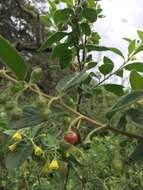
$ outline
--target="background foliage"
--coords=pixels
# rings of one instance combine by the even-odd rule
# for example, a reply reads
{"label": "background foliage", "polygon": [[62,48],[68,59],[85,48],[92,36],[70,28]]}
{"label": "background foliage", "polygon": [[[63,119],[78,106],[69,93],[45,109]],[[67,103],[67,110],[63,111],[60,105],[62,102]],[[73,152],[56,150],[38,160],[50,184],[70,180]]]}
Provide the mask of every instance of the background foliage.
{"label": "background foliage", "polygon": [[[40,9],[35,5],[27,2],[15,0],[17,1],[5,1],[0,5],[3,7],[0,43],[0,59],[3,64],[0,71],[1,83],[0,108],[0,164],[1,174],[0,181],[1,189],[25,190],[48,189],[72,190],[87,189],[109,190],[137,189],[139,190],[143,188],[142,177],[142,148],[143,144],[142,139],[143,108],[142,98],[143,94],[142,85],[143,80],[142,75],[143,69],[143,65],[141,61],[137,59],[137,54],[143,51],[143,31],[137,31],[139,39],[133,39],[124,38],[128,43],[128,56],[115,47],[110,47],[100,46],[100,36],[97,31],[93,31],[94,23],[98,20],[103,19],[102,10],[98,1],[90,0],[89,1],[83,0],[75,1],[71,0],[53,1],[48,0],[49,8],[48,12],[43,11],[46,2],[39,1],[43,5]],[[113,76],[124,78],[127,70],[129,74],[130,87],[124,86],[108,80]],[[103,54],[108,51],[118,56],[122,59],[121,65],[117,66],[112,59]],[[103,52],[100,61],[93,58],[93,52]],[[10,30],[6,30],[9,25]],[[63,3],[62,9],[60,3]],[[7,25],[4,24],[7,19]]]}

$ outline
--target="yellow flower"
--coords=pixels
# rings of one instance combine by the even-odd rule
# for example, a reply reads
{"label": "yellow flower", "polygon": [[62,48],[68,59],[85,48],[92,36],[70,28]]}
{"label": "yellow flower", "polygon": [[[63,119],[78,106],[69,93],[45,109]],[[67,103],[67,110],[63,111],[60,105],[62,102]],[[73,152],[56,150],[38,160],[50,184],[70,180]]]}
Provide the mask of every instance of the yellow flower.
{"label": "yellow flower", "polygon": [[16,132],[12,137],[13,140],[17,142],[22,140],[22,134],[21,136],[20,132]]}
{"label": "yellow flower", "polygon": [[39,146],[35,145],[34,148],[34,152],[36,156],[39,156],[43,154],[43,151]]}
{"label": "yellow flower", "polygon": [[7,148],[11,151],[14,151],[16,148],[17,144],[15,143],[11,145]]}
{"label": "yellow flower", "polygon": [[53,159],[50,164],[49,167],[49,169],[54,170],[60,169],[58,168],[60,167],[58,161],[55,159]]}

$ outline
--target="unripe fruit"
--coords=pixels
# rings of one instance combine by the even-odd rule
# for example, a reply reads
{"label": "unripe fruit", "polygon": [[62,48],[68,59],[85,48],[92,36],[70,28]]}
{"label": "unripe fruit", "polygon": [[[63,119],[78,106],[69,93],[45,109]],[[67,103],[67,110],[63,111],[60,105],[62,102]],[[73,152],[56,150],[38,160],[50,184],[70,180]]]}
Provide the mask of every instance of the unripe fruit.
{"label": "unripe fruit", "polygon": [[10,113],[11,117],[13,120],[17,120],[21,118],[22,118],[23,114],[23,110],[20,108],[18,107],[16,107],[12,109]]}
{"label": "unripe fruit", "polygon": [[55,159],[53,159],[50,164],[49,167],[49,169],[54,170],[60,169],[59,168],[59,164],[57,160]]}
{"label": "unripe fruit", "polygon": [[72,144],[73,145],[77,143],[79,139],[78,140],[78,136],[75,132],[71,131],[68,131],[70,132],[65,133],[64,138],[64,140],[70,144]]}
{"label": "unripe fruit", "polygon": [[43,111],[41,115],[43,120],[48,120],[49,117],[51,113],[51,110],[47,109],[43,110]]}
{"label": "unripe fruit", "polygon": [[35,145],[34,148],[34,154],[37,156],[41,156],[43,153],[43,151],[39,146]]}
{"label": "unripe fruit", "polygon": [[7,99],[7,98],[5,95],[1,95],[0,98],[0,104],[4,105],[6,103]]}
{"label": "unripe fruit", "polygon": [[34,69],[31,74],[31,80],[32,82],[36,82],[40,80],[41,80],[41,79],[43,75],[42,69],[39,67],[38,67]]}
{"label": "unripe fruit", "polygon": [[12,137],[12,141],[13,140],[17,142],[22,140],[22,134],[21,136],[20,132],[16,132]]}
{"label": "unripe fruit", "polygon": [[121,172],[123,169],[123,161],[119,159],[114,159],[112,162],[113,168],[118,171]]}
{"label": "unripe fruit", "polygon": [[39,97],[39,99],[38,97],[35,103],[39,108],[44,107],[45,107],[47,103],[47,99],[43,97]]}
{"label": "unripe fruit", "polygon": [[17,145],[16,143],[13,144],[8,147],[8,148],[10,151],[14,151],[16,149]]}
{"label": "unripe fruit", "polygon": [[0,117],[1,119],[5,119],[7,117],[7,113],[5,112],[0,112]]}
{"label": "unripe fruit", "polygon": [[19,83],[12,83],[10,86],[10,90],[14,93],[21,91],[23,88],[23,84]]}
{"label": "unripe fruit", "polygon": [[8,111],[12,110],[15,106],[16,108],[16,102],[11,101],[7,101],[5,105],[5,109]]}

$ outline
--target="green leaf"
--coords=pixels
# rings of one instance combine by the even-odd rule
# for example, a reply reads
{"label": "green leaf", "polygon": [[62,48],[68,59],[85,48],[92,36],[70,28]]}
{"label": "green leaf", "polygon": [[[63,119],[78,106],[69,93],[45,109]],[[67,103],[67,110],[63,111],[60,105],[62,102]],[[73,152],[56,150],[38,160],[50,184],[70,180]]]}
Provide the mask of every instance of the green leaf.
{"label": "green leaf", "polygon": [[92,43],[95,44],[99,44],[100,39],[101,39],[100,35],[96,32],[92,32],[91,34],[90,41],[94,42]]}
{"label": "green leaf", "polygon": [[137,33],[140,39],[143,41],[143,31],[138,30]]}
{"label": "green leaf", "polygon": [[50,7],[52,10],[52,12],[55,12],[57,8],[55,3],[50,0],[48,0],[48,2],[50,6]]}
{"label": "green leaf", "polygon": [[30,144],[20,144],[14,152],[10,152],[7,157],[6,160],[6,168],[11,172],[13,172],[21,166],[22,166],[23,162],[32,154],[32,145]]}
{"label": "green leaf", "polygon": [[133,122],[137,124],[137,126],[143,127],[143,109],[130,108],[127,112],[128,116],[132,119]]}
{"label": "green leaf", "polygon": [[66,22],[69,18],[72,13],[73,15],[73,13],[72,9],[68,8],[64,8],[66,9],[61,9],[56,11],[54,15],[54,20],[56,24],[60,23],[61,22]]}
{"label": "green leaf", "polygon": [[114,94],[118,96],[122,96],[124,93],[123,87],[124,88],[122,85],[112,84],[105,84],[103,85],[106,90],[113,93]]}
{"label": "green leaf", "polygon": [[89,36],[91,33],[91,31],[90,27],[88,23],[82,23],[81,25],[82,31],[85,35]]}
{"label": "green leaf", "polygon": [[83,18],[84,16],[88,21],[92,23],[96,21],[97,19],[97,13],[95,9],[93,8],[85,8],[83,11],[82,16],[83,14]]}
{"label": "green leaf", "polygon": [[137,48],[136,49],[133,55],[134,55],[141,52],[142,50],[143,52],[143,44],[142,44]]}
{"label": "green leaf", "polygon": [[132,70],[132,72],[130,74],[130,83],[132,90],[143,89],[143,77],[137,72],[135,71],[137,70]]}
{"label": "green leaf", "polygon": [[88,76],[89,75],[88,72],[84,71],[80,72],[77,72],[73,74],[71,74],[65,77],[61,80],[59,81],[56,87],[56,89],[59,93],[63,92],[72,87],[74,87],[84,81]]}
{"label": "green leaf", "polygon": [[117,128],[121,129],[125,129],[125,128],[127,124],[127,119],[125,114],[121,116],[118,123],[117,124]]}
{"label": "green leaf", "polygon": [[124,37],[123,40],[127,41],[129,44],[132,40],[129,38],[128,38]]}
{"label": "green leaf", "polygon": [[0,37],[0,59],[13,71],[18,78],[18,79],[22,80],[26,77],[27,71],[27,66],[24,60],[16,50],[15,48],[11,46],[9,42],[1,36]]}
{"label": "green leaf", "polygon": [[136,40],[133,40],[129,43],[128,50],[129,55],[135,50],[136,46]]}
{"label": "green leaf", "polygon": [[28,128],[28,127],[30,128],[35,127],[45,121],[41,118],[41,113],[39,109],[35,107],[27,106],[26,105],[23,109],[23,117],[19,120],[15,121],[11,120],[8,121],[7,127],[10,129],[15,129]]}
{"label": "green leaf", "polygon": [[114,68],[114,64],[113,64],[112,60],[105,56],[104,55],[104,60],[103,58],[104,64],[99,67],[99,71],[103,74],[106,75],[110,73],[113,69]]}
{"label": "green leaf", "polygon": [[117,70],[115,74],[120,77],[122,78],[123,76],[123,69],[119,69],[118,72]]}
{"label": "green leaf", "polygon": [[[109,48],[105,47],[106,46],[101,46],[89,44],[87,44],[86,47],[88,51],[109,51]],[[83,47],[82,46],[82,48],[83,48]]]}
{"label": "green leaf", "polygon": [[52,58],[56,58],[60,57],[63,52],[68,49],[69,44],[67,43],[61,43],[63,44],[58,44],[58,45],[54,47],[52,54]]}
{"label": "green leaf", "polygon": [[70,64],[72,60],[72,51],[69,49],[65,50],[64,50],[60,56],[59,59],[60,64],[61,68],[62,69],[63,69],[67,68]]}
{"label": "green leaf", "polygon": [[69,34],[65,32],[57,32],[55,33],[48,38],[41,46],[38,51],[42,51],[46,49],[54,43],[58,42],[66,36]]}
{"label": "green leaf", "polygon": [[88,68],[88,69],[93,68],[94,68],[98,63],[94,61],[93,61],[86,63]]}
{"label": "green leaf", "polygon": [[107,48],[110,49],[108,50],[120,56],[124,59],[124,56],[120,50],[116,48],[111,47]]}
{"label": "green leaf", "polygon": [[61,69],[63,69],[67,68],[70,64],[72,60],[72,50],[68,49],[69,44],[65,43],[61,44],[60,44],[55,47],[52,53],[52,58],[58,58],[60,63]]}
{"label": "green leaf", "polygon": [[131,163],[133,162],[134,163],[138,162],[138,163],[142,164],[143,160],[143,141],[141,140],[140,140],[135,148],[129,158],[129,163],[133,164]]}
{"label": "green leaf", "polygon": [[122,53],[119,49],[110,47],[101,46],[89,44],[87,44],[86,47],[88,51],[110,51],[120,56],[124,59],[124,57]]}
{"label": "green leaf", "polygon": [[107,114],[106,115],[108,119],[109,117],[109,119],[117,112],[124,109],[128,109],[126,108],[128,107],[136,102],[143,97],[143,90],[137,90],[133,91],[130,93],[120,98],[117,102]]}
{"label": "green leaf", "polygon": [[124,68],[127,70],[131,71],[132,70],[136,70],[138,72],[142,72],[143,74],[143,63],[139,62],[133,62],[135,63],[131,63],[125,66]]}
{"label": "green leaf", "polygon": [[45,14],[47,15],[40,15],[40,19],[45,25],[50,26],[51,26],[50,14]]}

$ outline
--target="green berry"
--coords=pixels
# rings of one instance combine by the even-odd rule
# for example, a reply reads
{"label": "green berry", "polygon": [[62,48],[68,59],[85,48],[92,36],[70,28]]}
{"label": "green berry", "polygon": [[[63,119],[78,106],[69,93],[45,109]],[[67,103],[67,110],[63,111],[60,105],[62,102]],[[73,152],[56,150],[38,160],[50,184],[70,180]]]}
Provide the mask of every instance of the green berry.
{"label": "green berry", "polygon": [[5,104],[7,100],[7,96],[5,95],[1,95],[0,98],[0,104],[4,105]]}
{"label": "green berry", "polygon": [[0,112],[0,119],[5,119],[7,117],[7,113],[5,112]]}
{"label": "green berry", "polygon": [[37,98],[35,104],[38,106],[36,107],[42,108],[40,107],[45,107],[47,103],[47,99],[43,97],[38,97],[40,98]]}
{"label": "green berry", "polygon": [[41,79],[43,75],[42,69],[40,67],[36,67],[38,68],[35,68],[31,74],[31,80],[32,82],[36,82],[40,80],[41,80]]}
{"label": "green berry", "polygon": [[5,109],[8,111],[12,110],[15,106],[16,108],[16,102],[12,101],[7,101],[5,105]]}
{"label": "green berry", "polygon": [[48,120],[50,115],[51,115],[51,110],[49,109],[44,109],[42,113],[41,114],[43,120]]}
{"label": "green berry", "polygon": [[16,107],[12,109],[10,114],[12,119],[14,120],[18,120],[18,119],[22,118],[23,114],[23,110],[21,108],[17,107]]}
{"label": "green berry", "polygon": [[21,91],[23,88],[23,84],[21,83],[12,83],[10,86],[10,90],[14,93]]}

